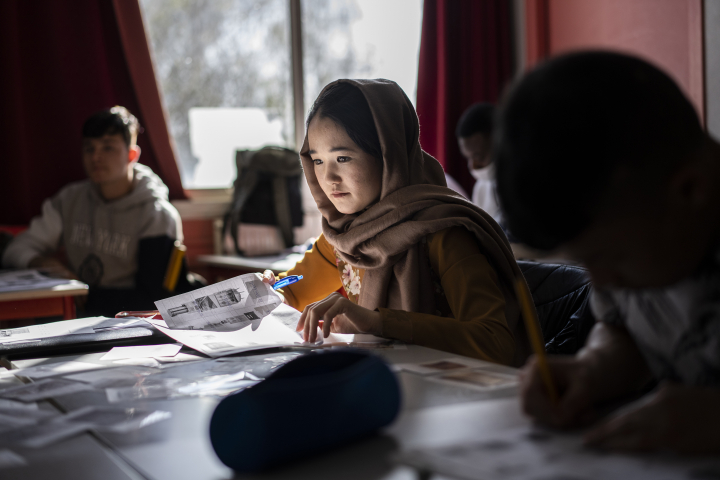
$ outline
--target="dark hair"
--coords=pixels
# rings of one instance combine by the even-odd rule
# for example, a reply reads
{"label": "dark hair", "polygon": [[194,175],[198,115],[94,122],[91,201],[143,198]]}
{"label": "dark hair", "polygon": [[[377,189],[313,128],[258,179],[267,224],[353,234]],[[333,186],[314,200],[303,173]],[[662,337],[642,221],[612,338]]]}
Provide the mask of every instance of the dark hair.
{"label": "dark hair", "polygon": [[340,82],[328,88],[316,99],[307,117],[306,128],[308,128],[311,121],[316,114],[332,120],[343,127],[349,136],[363,151],[376,158],[382,159],[382,150],[374,119],[366,99],[358,87],[346,82]]}
{"label": "dark hair", "polygon": [[703,140],[703,131],[694,108],[673,81],[659,69],[637,58],[609,52],[581,52],[558,57],[545,63],[527,75],[511,90],[498,115],[494,140],[497,190],[506,225],[516,238],[534,248],[550,250],[574,238],[588,227],[603,204],[612,199],[613,176],[621,165],[638,186],[655,189]]}
{"label": "dark hair", "polygon": [[128,111],[125,107],[120,106],[116,106],[109,109],[98,112],[89,117],[82,126],[82,136],[85,138],[99,138],[105,135],[121,134],[128,148],[136,138],[141,128],[137,118]]}
{"label": "dark hair", "polygon": [[487,135],[491,135],[493,128],[493,118],[495,111],[495,106],[489,103],[476,103],[467,108],[461,116],[458,122],[455,133],[457,137],[465,138],[473,135],[477,133],[481,133]]}

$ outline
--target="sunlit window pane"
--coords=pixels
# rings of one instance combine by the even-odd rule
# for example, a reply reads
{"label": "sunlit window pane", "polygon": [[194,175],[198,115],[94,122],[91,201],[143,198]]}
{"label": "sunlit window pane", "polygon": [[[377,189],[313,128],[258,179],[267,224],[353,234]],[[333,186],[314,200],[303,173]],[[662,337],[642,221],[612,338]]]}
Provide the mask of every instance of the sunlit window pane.
{"label": "sunlit window pane", "polygon": [[236,149],[257,148],[265,144],[288,146],[293,143],[292,100],[290,73],[289,26],[287,0],[140,0],[145,23],[154,57],[157,77],[161,87],[184,186],[188,188],[229,187],[236,176],[234,161]]}
{"label": "sunlit window pane", "polygon": [[322,88],[328,83],[339,78],[386,78],[397,82],[414,104],[416,97],[417,72],[422,18],[422,0],[302,0],[304,50],[305,100],[306,110],[310,107]]}

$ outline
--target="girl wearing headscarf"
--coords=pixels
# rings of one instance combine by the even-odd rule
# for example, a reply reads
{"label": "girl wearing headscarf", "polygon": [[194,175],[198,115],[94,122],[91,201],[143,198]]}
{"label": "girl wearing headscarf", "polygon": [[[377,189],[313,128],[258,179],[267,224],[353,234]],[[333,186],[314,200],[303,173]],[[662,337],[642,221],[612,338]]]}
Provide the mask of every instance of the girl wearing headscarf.
{"label": "girl wearing headscarf", "polygon": [[[305,279],[281,290],[287,304],[303,311],[298,327],[307,341],[315,341],[319,325],[326,336],[330,333],[367,333],[507,365],[522,366],[530,351],[514,289],[515,278],[522,277],[501,227],[485,212],[447,187],[442,166],[419,147],[419,121],[412,105],[400,87],[390,80],[371,80],[340,80],[325,86],[308,115],[306,136],[300,154],[307,182],[322,216],[322,235],[296,266],[278,276],[303,275]],[[276,278],[266,270],[266,281],[273,284]],[[342,287],[348,297],[336,293]]]}

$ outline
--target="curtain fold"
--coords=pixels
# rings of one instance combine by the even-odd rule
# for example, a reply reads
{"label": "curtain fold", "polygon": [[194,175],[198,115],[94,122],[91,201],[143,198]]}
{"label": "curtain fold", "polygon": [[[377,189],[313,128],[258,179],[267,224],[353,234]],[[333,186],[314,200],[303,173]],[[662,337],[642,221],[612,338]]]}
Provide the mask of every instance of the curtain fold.
{"label": "curtain fold", "polygon": [[550,52],[549,29],[549,5],[548,0],[525,0],[526,53],[526,70],[530,70],[538,63],[548,57]]}
{"label": "curtain fold", "polygon": [[474,181],[467,168],[466,162],[460,153],[455,135],[456,124],[465,108],[476,102],[496,102],[512,75],[511,18],[509,0],[424,0],[417,94],[417,110],[420,121],[420,140],[423,148],[438,159],[448,173],[458,181],[466,191],[471,192]]}
{"label": "curtain fold", "polygon": [[41,202],[69,183],[86,178],[81,161],[81,128],[85,119],[94,112],[118,104],[126,107],[137,116],[145,131],[138,139],[142,152],[141,161],[157,172],[169,187],[171,199],[185,198],[165,122],[137,0],[76,0],[72,2],[5,0],[0,3],[0,91],[0,143],[4,147],[0,156],[0,224],[25,224],[40,211]]}

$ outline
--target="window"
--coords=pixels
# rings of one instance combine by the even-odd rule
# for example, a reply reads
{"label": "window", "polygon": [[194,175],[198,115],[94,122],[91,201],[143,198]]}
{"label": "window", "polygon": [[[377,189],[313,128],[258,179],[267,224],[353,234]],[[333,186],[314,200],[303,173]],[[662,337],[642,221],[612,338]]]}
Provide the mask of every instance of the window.
{"label": "window", "polygon": [[[231,186],[236,174],[234,162],[235,150],[257,148],[268,143],[295,148],[295,132],[289,0],[140,0],[160,86],[184,186],[188,189],[225,188]],[[422,0],[301,0],[304,85],[304,111],[308,109],[323,86],[338,78],[371,78],[382,77],[397,81],[414,102],[421,26]]]}
{"label": "window", "polygon": [[302,0],[305,104],[307,110],[325,85],[339,78],[385,78],[397,82],[415,105],[422,12],[422,0],[361,0],[355,1],[321,0]]}
{"label": "window", "polygon": [[230,187],[234,178],[234,149],[257,148],[264,142],[288,145],[293,133],[287,0],[231,1],[203,0],[140,0],[171,133],[174,139],[177,158],[184,186],[188,188]]}

